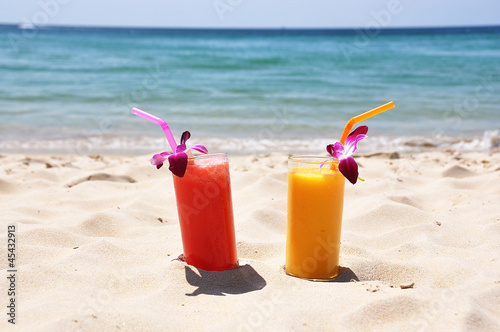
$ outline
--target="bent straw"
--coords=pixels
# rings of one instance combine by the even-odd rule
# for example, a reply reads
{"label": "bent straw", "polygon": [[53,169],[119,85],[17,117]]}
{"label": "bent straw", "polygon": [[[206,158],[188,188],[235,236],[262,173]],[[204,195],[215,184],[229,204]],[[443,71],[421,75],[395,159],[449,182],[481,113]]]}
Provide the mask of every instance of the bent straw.
{"label": "bent straw", "polygon": [[155,123],[161,126],[162,129],[172,150],[173,154],[174,152],[175,154],[177,145],[174,137],[166,121],[154,115],[144,111],[137,108],[133,108],[131,112],[134,114],[147,120]]}
{"label": "bent straw", "polygon": [[359,115],[352,118],[348,121],[345,127],[341,137],[340,143],[344,144],[346,139],[350,132],[352,128],[355,124],[374,116],[386,111],[396,106],[394,104],[392,101],[388,103],[380,106],[376,108]]}

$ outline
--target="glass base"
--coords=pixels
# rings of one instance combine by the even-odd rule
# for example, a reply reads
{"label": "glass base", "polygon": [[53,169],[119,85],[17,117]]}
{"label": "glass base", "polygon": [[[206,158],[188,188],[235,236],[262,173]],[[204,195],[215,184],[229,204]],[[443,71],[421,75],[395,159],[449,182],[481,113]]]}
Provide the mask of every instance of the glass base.
{"label": "glass base", "polygon": [[329,276],[325,278],[313,278],[298,276],[288,272],[287,270],[286,272],[286,267],[283,267],[284,271],[287,275],[305,280],[312,281],[316,281],[320,282],[331,281],[335,280],[336,278],[340,276],[340,270],[337,271],[337,273],[331,276]]}
{"label": "glass base", "polygon": [[214,271],[221,271],[234,270],[240,268],[239,261],[238,259],[234,265],[222,268],[218,268],[206,269],[199,267],[187,261],[186,262],[185,256],[184,254],[180,254],[177,259],[178,260],[183,262],[187,264],[188,265],[192,266],[199,270],[209,271],[213,272]]}

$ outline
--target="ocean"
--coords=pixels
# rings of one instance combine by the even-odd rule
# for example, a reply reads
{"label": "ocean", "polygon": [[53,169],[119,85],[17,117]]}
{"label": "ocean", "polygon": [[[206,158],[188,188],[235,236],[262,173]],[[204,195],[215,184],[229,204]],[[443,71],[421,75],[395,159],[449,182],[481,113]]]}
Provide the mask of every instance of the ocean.
{"label": "ocean", "polygon": [[26,29],[15,26],[0,26],[0,151],[9,152],[144,154],[168,150],[168,144],[159,126],[131,114],[131,107],[137,107],[166,119],[178,141],[183,130],[191,131],[190,144],[204,144],[211,152],[250,153],[278,152],[323,154],[326,144],[339,140],[345,123],[352,117],[393,100],[397,107],[362,123],[369,126],[369,137],[361,143],[359,152],[388,151],[413,152],[447,148],[463,151],[498,151],[500,144],[500,27],[476,28],[365,31],[357,30],[235,30],[118,29],[61,27]]}

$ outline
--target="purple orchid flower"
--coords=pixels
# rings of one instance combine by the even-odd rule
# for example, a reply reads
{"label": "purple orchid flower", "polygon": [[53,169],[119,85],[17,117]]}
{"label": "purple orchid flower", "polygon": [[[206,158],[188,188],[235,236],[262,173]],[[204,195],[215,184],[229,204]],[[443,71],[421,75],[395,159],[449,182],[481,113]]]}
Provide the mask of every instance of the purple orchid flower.
{"label": "purple orchid flower", "polygon": [[360,126],[350,133],[346,139],[344,146],[340,141],[333,144],[329,144],[326,148],[327,152],[334,158],[339,160],[339,170],[352,184],[356,183],[359,175],[358,170],[358,166],[352,155],[357,149],[357,143],[361,140],[365,138],[368,131],[368,126]]}
{"label": "purple orchid flower", "polygon": [[163,162],[168,158],[169,166],[169,170],[174,174],[179,177],[183,177],[186,171],[188,162],[188,154],[189,150],[193,149],[205,154],[208,154],[208,151],[205,146],[197,144],[188,149],[186,147],[186,142],[190,137],[191,135],[189,131],[183,131],[181,138],[180,143],[176,148],[175,153],[163,152],[159,154],[155,154],[150,160],[151,164],[157,167],[157,170],[163,166]]}

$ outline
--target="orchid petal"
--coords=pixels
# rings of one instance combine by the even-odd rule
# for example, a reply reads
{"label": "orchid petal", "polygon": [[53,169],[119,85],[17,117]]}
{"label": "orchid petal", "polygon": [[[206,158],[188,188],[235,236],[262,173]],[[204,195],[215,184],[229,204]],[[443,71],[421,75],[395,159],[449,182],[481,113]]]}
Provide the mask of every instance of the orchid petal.
{"label": "orchid petal", "polygon": [[202,145],[198,144],[195,145],[190,148],[193,149],[202,153],[207,154],[208,154],[208,151],[206,147]]}
{"label": "orchid petal", "polygon": [[168,156],[169,165],[170,163],[169,169],[172,173],[179,177],[183,177],[186,171],[188,160],[188,156],[185,152],[181,152]]}
{"label": "orchid petal", "polygon": [[361,140],[367,137],[367,136],[363,134],[360,134],[356,136],[351,136],[346,139],[346,145],[348,148],[347,155],[352,155],[357,149],[357,143]]}
{"label": "orchid petal", "polygon": [[358,176],[358,166],[356,162],[353,157],[349,156],[340,160],[339,165],[339,169],[342,174],[353,184],[355,184],[357,180]]}
{"label": "orchid petal", "polygon": [[179,144],[176,148],[176,153],[180,153],[186,151],[186,145],[184,144]]}
{"label": "orchid petal", "polygon": [[326,149],[327,149],[327,152],[333,157],[337,159],[339,159],[344,153],[344,146],[339,142],[337,142],[333,144],[329,144]]}
{"label": "orchid petal", "polygon": [[189,131],[184,131],[181,136],[180,144],[181,142],[181,144],[185,144],[187,140],[191,137],[191,135]]}
{"label": "orchid petal", "polygon": [[368,126],[360,126],[358,127],[348,135],[348,137],[352,136],[356,136],[361,134],[366,135],[368,131]]}
{"label": "orchid petal", "polygon": [[368,127],[366,126],[360,126],[350,133],[346,139],[345,144],[347,148],[347,152],[346,155],[352,155],[357,149],[357,143],[361,140],[365,138],[368,131]]}
{"label": "orchid petal", "polygon": [[163,164],[163,163],[167,158],[170,153],[168,152],[163,152],[159,154],[156,154],[152,157],[150,161],[152,165],[157,166],[158,170]]}

